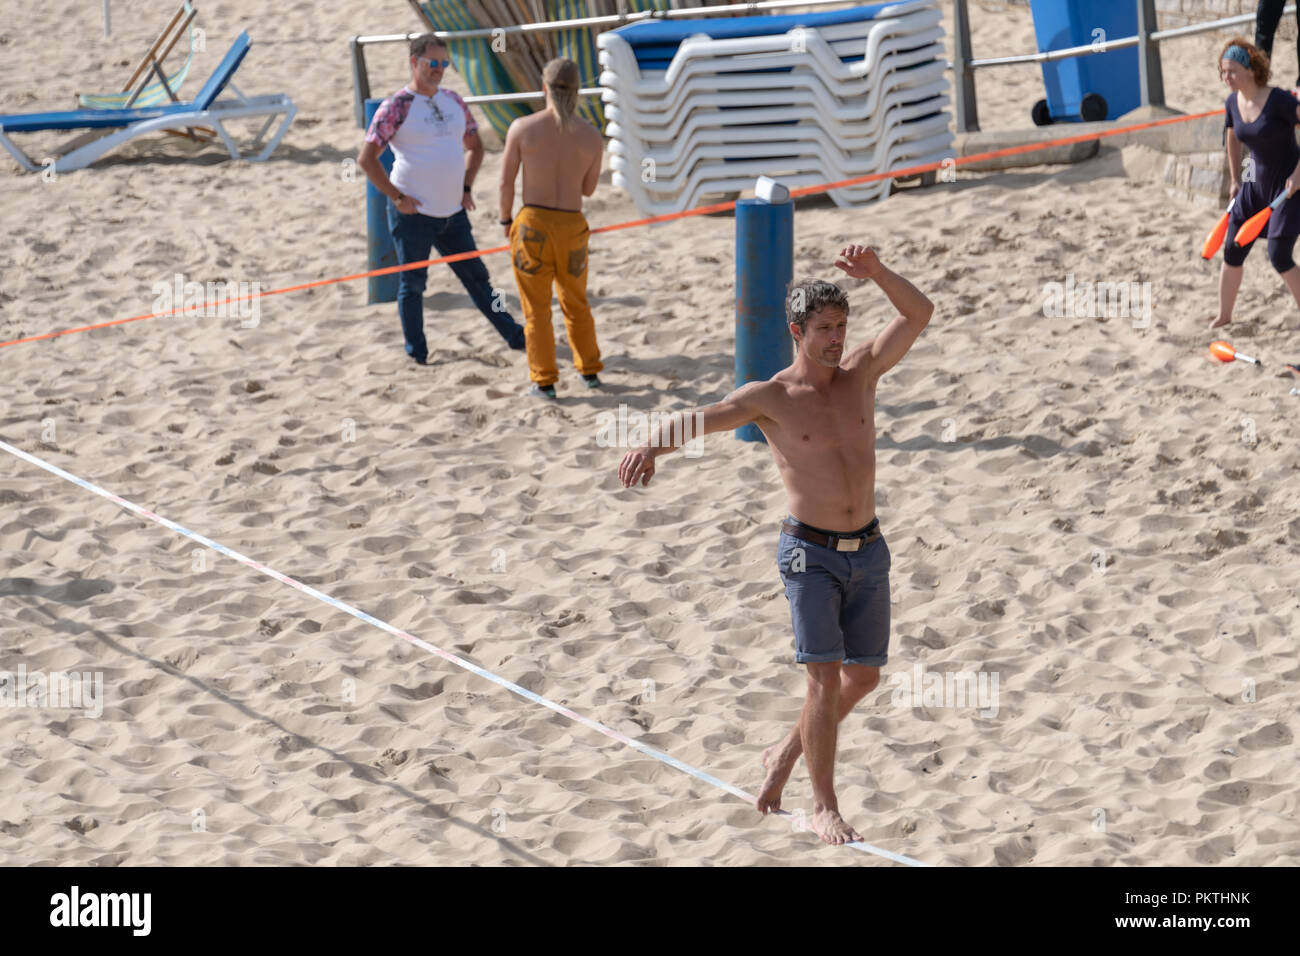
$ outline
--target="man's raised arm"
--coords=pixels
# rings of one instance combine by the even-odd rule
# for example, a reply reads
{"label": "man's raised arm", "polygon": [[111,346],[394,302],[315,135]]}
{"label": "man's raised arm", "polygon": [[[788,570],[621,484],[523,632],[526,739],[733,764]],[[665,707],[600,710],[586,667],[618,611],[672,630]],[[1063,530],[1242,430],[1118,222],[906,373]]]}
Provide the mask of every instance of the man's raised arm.
{"label": "man's raised arm", "polygon": [[867,372],[871,378],[877,379],[900,361],[914,343],[928,323],[934,311],[933,303],[910,282],[881,264],[873,250],[864,246],[847,246],[836,259],[835,265],[854,278],[871,279],[879,286],[900,314],[871,342],[866,356]]}
{"label": "man's raised arm", "polygon": [[652,428],[646,445],[628,452],[619,465],[619,478],[624,487],[631,487],[639,483],[645,487],[655,472],[655,459],[661,455],[668,454],[692,440],[713,432],[732,430],[753,422],[762,415],[759,405],[764,389],[770,386],[768,382],[751,382],[736,390],[719,402],[686,413],[669,415],[666,428],[660,423]]}

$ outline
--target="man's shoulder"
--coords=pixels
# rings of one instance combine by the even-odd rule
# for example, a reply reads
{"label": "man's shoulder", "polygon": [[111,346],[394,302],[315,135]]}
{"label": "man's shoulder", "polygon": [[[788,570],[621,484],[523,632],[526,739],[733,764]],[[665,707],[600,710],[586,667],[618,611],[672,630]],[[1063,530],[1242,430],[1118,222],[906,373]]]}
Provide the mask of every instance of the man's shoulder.
{"label": "man's shoulder", "polygon": [[575,115],[578,132],[588,146],[597,146],[602,149],[604,140],[602,135],[591,122],[579,115]]}
{"label": "man's shoulder", "polygon": [[747,407],[754,413],[755,419],[777,424],[786,419],[791,408],[792,381],[786,376],[790,369],[786,368],[769,379],[750,382],[735,391],[735,396],[739,403]]}
{"label": "man's shoulder", "polygon": [[862,342],[851,350],[845,355],[840,367],[844,371],[853,373],[868,368],[871,362],[871,354],[875,339],[873,337]]}
{"label": "man's shoulder", "polygon": [[512,135],[517,139],[524,136],[531,136],[532,132],[537,126],[540,120],[545,119],[545,113],[540,111],[518,117],[511,121],[507,131],[507,137]]}
{"label": "man's shoulder", "polygon": [[409,113],[414,96],[406,87],[384,99],[376,110],[366,133],[365,141],[382,146],[387,146],[403,125]]}
{"label": "man's shoulder", "polygon": [[394,129],[404,121],[414,101],[414,94],[406,87],[392,94],[383,100],[376,111],[376,115],[383,115],[385,119],[394,124]]}
{"label": "man's shoulder", "polygon": [[752,381],[737,389],[737,395],[743,395],[746,400],[752,402],[768,402],[780,399],[789,393],[791,383],[786,376],[790,369],[786,368],[769,379]]}

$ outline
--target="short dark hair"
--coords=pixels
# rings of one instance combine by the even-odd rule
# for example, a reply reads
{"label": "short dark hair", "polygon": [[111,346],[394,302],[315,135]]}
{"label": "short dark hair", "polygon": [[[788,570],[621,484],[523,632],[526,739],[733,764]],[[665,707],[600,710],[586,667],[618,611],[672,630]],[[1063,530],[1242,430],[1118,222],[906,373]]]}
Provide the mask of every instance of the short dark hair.
{"label": "short dark hair", "polygon": [[447,44],[441,39],[431,32],[427,32],[416,37],[410,41],[409,50],[410,56],[417,57],[421,55],[430,47],[440,47],[444,49],[448,49]]}
{"label": "short dark hair", "polygon": [[791,283],[785,302],[788,323],[797,325],[802,332],[810,315],[823,309],[828,308],[842,312],[847,317],[849,313],[849,302],[847,294],[833,283],[814,278],[804,278]]}

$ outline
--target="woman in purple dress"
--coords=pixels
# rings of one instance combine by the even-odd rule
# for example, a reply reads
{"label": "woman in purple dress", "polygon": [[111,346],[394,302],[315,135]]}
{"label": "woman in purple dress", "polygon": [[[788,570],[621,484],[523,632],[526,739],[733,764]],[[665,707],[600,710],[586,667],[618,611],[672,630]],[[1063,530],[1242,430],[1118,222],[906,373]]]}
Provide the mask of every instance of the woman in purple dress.
{"label": "woman in purple dress", "polygon": [[[1220,74],[1231,92],[1225,103],[1226,144],[1233,202],[1224,248],[1224,260],[1219,283],[1219,311],[1209,328],[1229,324],[1243,273],[1242,266],[1255,241],[1239,247],[1234,238],[1244,221],[1265,208],[1283,192],[1288,198],[1271,215],[1265,231],[1269,259],[1300,306],[1300,272],[1292,256],[1300,228],[1300,199],[1293,196],[1300,184],[1300,147],[1296,143],[1295,126],[1300,123],[1300,103],[1291,93],[1268,85],[1269,67],[1267,55],[1243,38],[1233,38],[1220,55]],[[1243,167],[1242,145],[1251,151]]]}

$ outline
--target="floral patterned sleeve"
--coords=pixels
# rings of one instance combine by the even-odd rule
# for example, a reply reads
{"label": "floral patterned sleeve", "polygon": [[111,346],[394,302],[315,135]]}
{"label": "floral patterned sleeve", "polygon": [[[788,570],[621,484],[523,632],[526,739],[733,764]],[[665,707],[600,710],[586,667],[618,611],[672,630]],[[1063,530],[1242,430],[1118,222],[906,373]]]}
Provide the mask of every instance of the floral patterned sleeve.
{"label": "floral patterned sleeve", "polygon": [[404,90],[384,100],[376,111],[365,136],[365,142],[373,143],[385,148],[407,116],[414,98],[412,94]]}
{"label": "floral patterned sleeve", "polygon": [[476,132],[479,126],[473,117],[467,105],[459,95],[453,91],[449,90],[446,91],[463,110],[465,117],[465,134]]}

